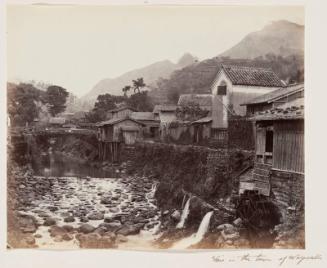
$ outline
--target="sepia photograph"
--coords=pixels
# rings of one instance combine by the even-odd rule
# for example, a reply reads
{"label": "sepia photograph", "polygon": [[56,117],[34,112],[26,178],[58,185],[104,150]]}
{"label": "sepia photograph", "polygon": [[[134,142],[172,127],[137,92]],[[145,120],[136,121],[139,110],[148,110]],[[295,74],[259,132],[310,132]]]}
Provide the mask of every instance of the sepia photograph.
{"label": "sepia photograph", "polygon": [[77,5],[7,4],[6,9],[7,71],[6,83],[7,107],[7,190],[7,249],[104,249],[162,251],[187,251],[239,249],[305,249],[305,179],[304,120],[305,77],[304,54],[305,10],[304,5],[216,5],[212,6],[142,5]]}

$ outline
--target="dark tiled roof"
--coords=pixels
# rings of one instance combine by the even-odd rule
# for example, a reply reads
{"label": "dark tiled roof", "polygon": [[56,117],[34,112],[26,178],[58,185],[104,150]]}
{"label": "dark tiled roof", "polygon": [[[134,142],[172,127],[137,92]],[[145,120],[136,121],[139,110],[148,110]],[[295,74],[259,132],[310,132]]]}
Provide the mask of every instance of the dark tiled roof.
{"label": "dark tiled roof", "polygon": [[200,108],[209,109],[211,109],[212,103],[212,95],[210,94],[181,94],[179,98],[178,104],[179,106],[186,105],[191,102],[199,104]]}
{"label": "dark tiled roof", "polygon": [[143,123],[129,117],[126,117],[122,118],[116,118],[105,121],[100,122],[95,125],[99,127],[106,125],[113,125],[121,122],[126,120],[130,120],[135,122],[141,125],[145,125]]}
{"label": "dark tiled roof", "polygon": [[260,86],[265,87],[283,87],[284,85],[272,69],[264,68],[249,67],[239,66],[235,66],[223,65],[222,68],[225,72],[228,77],[234,85]]}
{"label": "dark tiled roof", "polygon": [[158,113],[160,111],[165,111],[172,112],[176,110],[177,109],[177,105],[165,104],[161,105],[155,105],[153,112],[154,113]]}
{"label": "dark tiled roof", "polygon": [[304,91],[304,85],[302,82],[301,84],[293,85],[275,90],[272,92],[259,96],[245,103],[241,104],[242,105],[256,104],[265,103],[270,103],[274,101],[276,101],[286,96],[294,94],[301,91]]}
{"label": "dark tiled roof", "polygon": [[262,112],[260,112],[253,117],[252,119],[256,121],[271,120],[289,120],[300,119],[304,119],[304,98],[299,98],[289,102],[288,102],[273,109]]}

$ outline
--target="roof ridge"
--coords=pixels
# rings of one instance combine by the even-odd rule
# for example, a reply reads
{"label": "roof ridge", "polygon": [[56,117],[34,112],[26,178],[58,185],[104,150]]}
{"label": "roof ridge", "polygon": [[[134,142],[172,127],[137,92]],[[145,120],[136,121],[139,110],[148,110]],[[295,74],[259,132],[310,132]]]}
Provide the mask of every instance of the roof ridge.
{"label": "roof ridge", "polygon": [[263,67],[249,66],[233,65],[235,64],[230,65],[222,64],[222,68],[236,68],[249,69],[253,69],[266,71],[270,71],[274,72],[272,68],[270,67]]}

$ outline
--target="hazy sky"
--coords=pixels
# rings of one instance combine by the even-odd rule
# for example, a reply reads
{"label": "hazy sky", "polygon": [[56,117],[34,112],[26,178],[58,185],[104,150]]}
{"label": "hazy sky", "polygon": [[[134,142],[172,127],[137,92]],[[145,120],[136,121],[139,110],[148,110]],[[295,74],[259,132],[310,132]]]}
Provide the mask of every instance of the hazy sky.
{"label": "hazy sky", "polygon": [[284,19],[304,25],[304,9],[300,7],[242,7],[238,6],[230,7],[226,6],[214,7],[134,7],[92,6],[9,6],[7,10],[7,37],[8,81],[23,81],[32,80],[48,82],[62,86],[79,96],[84,95],[100,80],[104,78],[113,78],[133,69],[142,67],[160,60],[168,59],[175,62],[186,52],[190,52],[201,60],[216,56],[237,43],[247,34],[253,31],[259,30],[271,21]]}

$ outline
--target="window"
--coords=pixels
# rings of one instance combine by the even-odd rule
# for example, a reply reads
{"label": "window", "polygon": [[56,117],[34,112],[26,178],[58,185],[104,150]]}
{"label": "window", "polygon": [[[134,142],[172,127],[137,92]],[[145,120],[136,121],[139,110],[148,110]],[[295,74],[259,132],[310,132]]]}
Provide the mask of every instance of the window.
{"label": "window", "polygon": [[267,130],[266,133],[266,142],[265,151],[268,152],[272,153],[273,151],[273,131],[271,130]]}
{"label": "window", "polygon": [[222,81],[220,85],[218,86],[217,91],[217,95],[226,95],[227,93],[227,86],[225,81]]}

